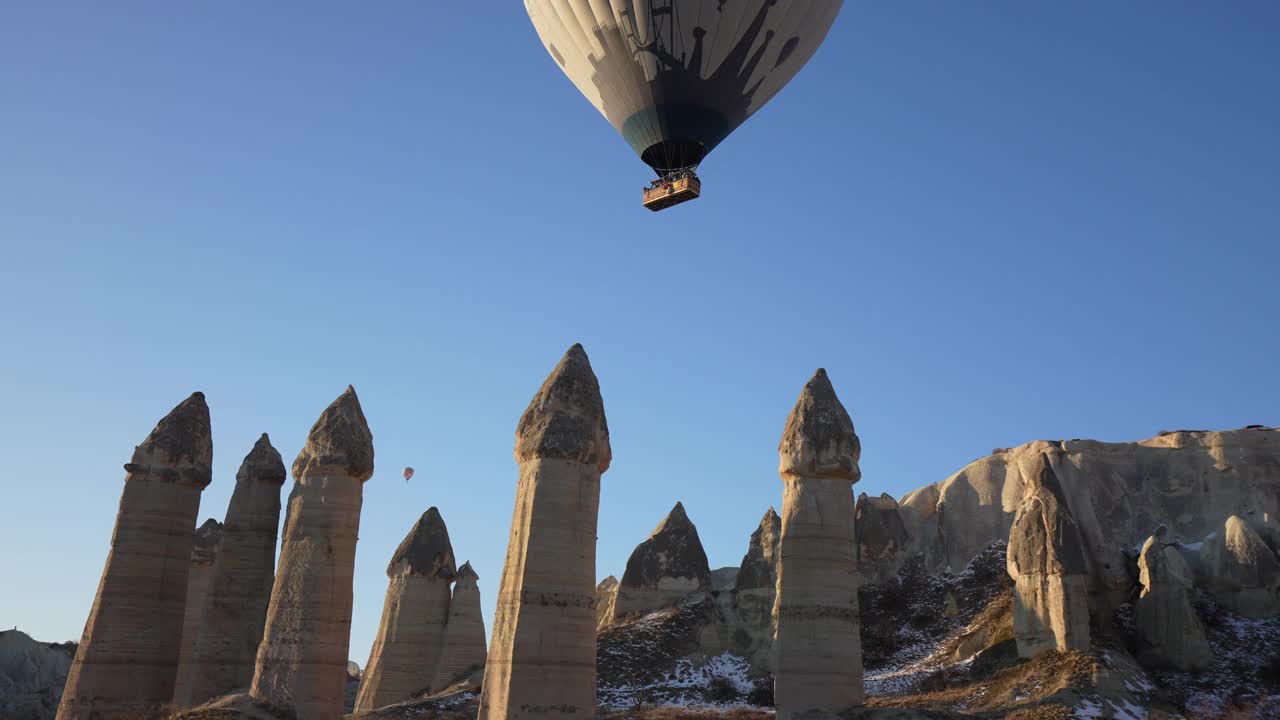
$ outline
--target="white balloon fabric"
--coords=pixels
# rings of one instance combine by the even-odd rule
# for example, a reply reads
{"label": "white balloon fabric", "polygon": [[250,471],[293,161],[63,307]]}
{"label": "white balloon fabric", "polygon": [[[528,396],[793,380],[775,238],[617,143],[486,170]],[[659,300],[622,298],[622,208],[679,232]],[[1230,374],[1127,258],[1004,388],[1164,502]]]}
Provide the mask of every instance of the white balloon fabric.
{"label": "white balloon fabric", "polygon": [[402,473],[403,477],[406,482],[416,473],[413,467],[407,466],[403,468]]}
{"label": "white balloon fabric", "polygon": [[643,160],[660,173],[696,165],[720,142],[778,93],[817,52],[842,7],[842,0],[525,0],[526,9],[545,47],[573,83],[633,147]]}

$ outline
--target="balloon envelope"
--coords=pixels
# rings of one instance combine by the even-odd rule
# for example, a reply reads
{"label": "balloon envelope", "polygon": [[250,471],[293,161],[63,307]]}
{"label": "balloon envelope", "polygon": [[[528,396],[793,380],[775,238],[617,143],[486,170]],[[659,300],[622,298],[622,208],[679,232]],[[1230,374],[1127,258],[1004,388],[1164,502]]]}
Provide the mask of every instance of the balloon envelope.
{"label": "balloon envelope", "polygon": [[842,6],[842,0],[525,0],[526,9],[544,46],[581,93],[598,109],[643,160],[660,173],[693,166],[784,87],[818,50]]}
{"label": "balloon envelope", "polygon": [[415,471],[412,467],[407,466],[403,468],[402,472],[404,480],[407,481],[414,475]]}

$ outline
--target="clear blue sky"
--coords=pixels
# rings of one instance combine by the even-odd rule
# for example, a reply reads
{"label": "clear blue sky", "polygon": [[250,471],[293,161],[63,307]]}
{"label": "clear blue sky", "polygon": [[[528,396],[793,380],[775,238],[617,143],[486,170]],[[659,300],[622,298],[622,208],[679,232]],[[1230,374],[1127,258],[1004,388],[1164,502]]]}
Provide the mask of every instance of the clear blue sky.
{"label": "clear blue sky", "polygon": [[[476,565],[490,625],[516,484],[512,436],[519,413],[569,344],[584,342],[603,389],[616,460],[602,482],[598,575],[621,574],[629,552],[679,499],[697,524],[713,566],[737,565],[760,515],[780,499],[776,447],[787,414],[813,369],[826,366],[864,441],[862,492],[899,494],[942,479],[992,448],[1043,438],[1143,439],[1164,428],[1280,424],[1277,268],[1280,264],[1280,6],[1273,2],[848,2],[823,49],[796,81],[703,164],[704,199],[655,216],[638,206],[648,171],[546,57],[519,2],[420,2],[10,3],[0,16],[0,455],[4,456],[0,626],[19,625],[44,641],[78,638],[103,566],[128,455],[162,415],[194,389],[205,391],[214,416],[215,474],[200,515],[222,518],[240,460],[265,430],[290,463],[319,412],[350,382],[357,387],[376,440],[377,472],[365,487],[351,656],[363,665],[381,612],[387,558],[419,513],[436,504],[447,521],[458,557]],[[420,469],[410,485],[398,479],[404,464]]]}

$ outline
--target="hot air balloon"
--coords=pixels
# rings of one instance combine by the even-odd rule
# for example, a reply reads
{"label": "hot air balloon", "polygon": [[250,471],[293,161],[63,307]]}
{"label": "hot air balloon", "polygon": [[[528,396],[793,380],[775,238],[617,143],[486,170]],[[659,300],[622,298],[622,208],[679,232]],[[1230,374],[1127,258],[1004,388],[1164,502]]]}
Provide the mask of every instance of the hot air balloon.
{"label": "hot air balloon", "polygon": [[816,53],[841,9],[842,0],[525,0],[526,9],[543,45],[580,92],[601,112],[659,178],[644,190],[644,205],[655,212],[699,197],[702,188],[695,169],[714,148],[780,91]]}
{"label": "hot air balloon", "polygon": [[415,474],[415,469],[409,466],[405,466],[402,471],[403,478],[407,483],[411,477]]}

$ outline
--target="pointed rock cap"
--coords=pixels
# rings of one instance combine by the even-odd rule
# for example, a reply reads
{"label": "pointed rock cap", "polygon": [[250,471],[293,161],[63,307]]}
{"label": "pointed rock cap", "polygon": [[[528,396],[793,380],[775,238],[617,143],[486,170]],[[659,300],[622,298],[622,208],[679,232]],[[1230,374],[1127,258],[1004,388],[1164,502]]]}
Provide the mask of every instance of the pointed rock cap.
{"label": "pointed rock cap", "polygon": [[211,564],[216,557],[223,532],[223,524],[210,517],[200,527],[195,530],[191,559],[193,564]]}
{"label": "pointed rock cap", "polygon": [[678,500],[669,513],[655,528],[651,535],[652,536],[678,529],[692,528],[694,527],[685,510],[681,502]]}
{"label": "pointed rock cap", "polygon": [[372,476],[374,465],[374,453],[371,434],[354,388],[349,387],[323,412],[311,429],[306,444],[294,461],[293,472],[295,479],[300,481],[312,474],[343,474],[351,476],[362,482]]}
{"label": "pointed rock cap", "polygon": [[608,428],[598,382],[585,352],[580,344],[574,344],[545,381],[520,419],[516,433],[515,457],[519,463],[536,458],[564,459],[597,466],[601,474],[607,470],[612,459]]}
{"label": "pointed rock cap", "polygon": [[742,561],[734,584],[738,590],[773,588],[776,584],[776,578],[778,551],[781,529],[781,520],[775,509],[771,506],[761,519],[757,528],[750,537],[748,550]]}
{"label": "pointed rock cap", "polygon": [[619,584],[619,582],[615,576],[611,575],[600,582],[597,586],[597,591],[609,591],[615,589]]}
{"label": "pointed rock cap", "polygon": [[462,566],[458,568],[454,579],[459,583],[467,582],[473,585],[478,581],[479,577],[467,560]]}
{"label": "pointed rock cap", "polygon": [[648,539],[637,546],[629,558],[620,586],[635,588],[658,589],[661,578],[691,578],[697,580],[699,589],[705,590],[710,588],[710,571],[708,561],[695,526],[689,519],[681,503],[677,502],[671,511],[659,524]]}
{"label": "pointed rock cap", "polygon": [[272,446],[268,435],[263,433],[250,452],[244,459],[236,475],[237,481],[266,482],[281,486],[286,478],[286,470],[279,452]]}
{"label": "pointed rock cap", "polygon": [[779,447],[780,460],[779,473],[784,477],[815,477],[841,479],[856,483],[861,476],[858,464],[860,456],[860,443],[849,415],[838,399],[824,369],[819,369],[806,385],[788,419]]}
{"label": "pointed rock cap", "polygon": [[407,575],[425,576],[451,580],[457,572],[453,551],[446,526],[437,508],[432,506],[419,519],[398,547],[387,568],[387,576],[392,577]]}
{"label": "pointed rock cap", "polygon": [[209,411],[203,393],[195,392],[177,406],[159,422],[142,444],[136,447],[131,459],[124,467],[127,473],[127,479],[156,480],[178,483],[203,489],[211,482],[212,444]]}

